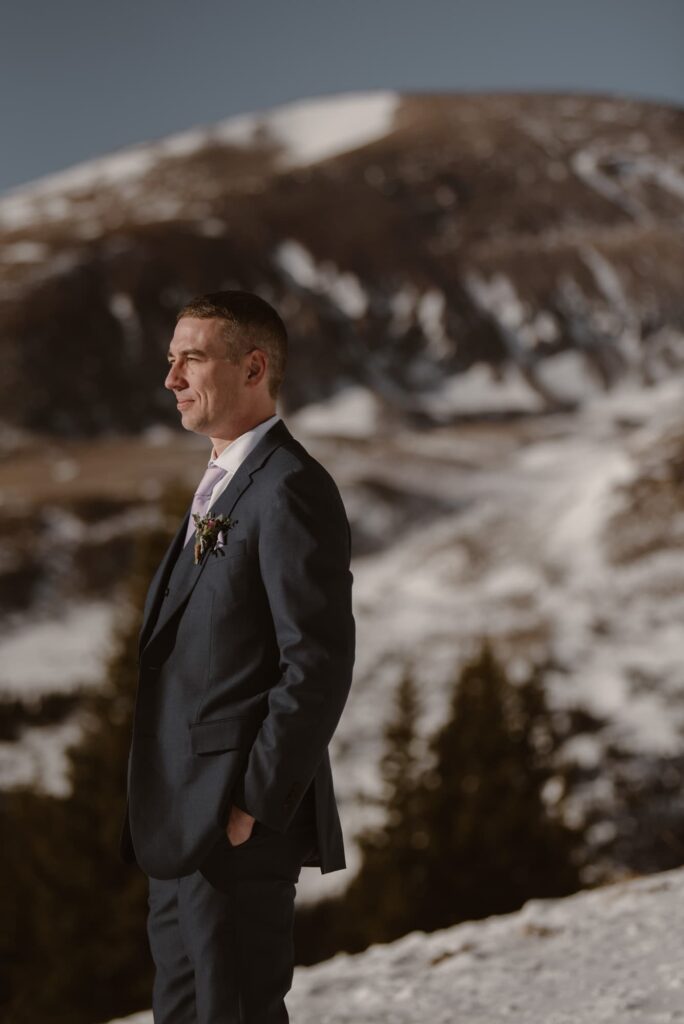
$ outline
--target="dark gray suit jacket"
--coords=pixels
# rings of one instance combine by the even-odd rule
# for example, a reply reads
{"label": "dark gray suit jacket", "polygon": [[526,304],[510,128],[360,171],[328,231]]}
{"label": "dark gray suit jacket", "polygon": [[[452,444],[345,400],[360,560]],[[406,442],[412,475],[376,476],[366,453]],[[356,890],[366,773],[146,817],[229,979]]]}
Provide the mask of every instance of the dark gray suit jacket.
{"label": "dark gray suit jacket", "polygon": [[342,499],[331,475],[278,420],[259,440],[213,505],[212,512],[228,514],[238,523],[227,531],[223,556],[207,552],[198,566],[194,564],[192,540],[183,548],[189,511],[149,586],[140,637],[139,678],[128,768],[126,811],[121,830],[120,856],[154,878],[166,879],[193,873],[225,829],[232,801],[270,828],[284,833],[310,783],[314,783],[318,853],[304,863],[319,866],[323,873],[346,867],[343,840],[334,790],[328,748],[350,690],[355,653],[355,622],[352,612],[351,533]]}

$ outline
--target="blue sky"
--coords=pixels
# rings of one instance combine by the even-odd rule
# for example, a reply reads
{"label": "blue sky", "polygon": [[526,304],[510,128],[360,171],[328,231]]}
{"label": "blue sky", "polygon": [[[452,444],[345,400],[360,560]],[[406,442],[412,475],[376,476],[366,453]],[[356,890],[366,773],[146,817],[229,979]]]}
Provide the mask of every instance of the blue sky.
{"label": "blue sky", "polygon": [[3,6],[0,39],[0,124],[3,142],[0,191],[126,145],[155,138],[238,113],[267,108],[294,99],[346,91],[393,88],[402,91],[459,90],[543,90],[617,93],[684,104],[684,0],[344,0],[252,0],[248,3],[225,0],[119,0],[112,4],[90,0],[24,0]]}

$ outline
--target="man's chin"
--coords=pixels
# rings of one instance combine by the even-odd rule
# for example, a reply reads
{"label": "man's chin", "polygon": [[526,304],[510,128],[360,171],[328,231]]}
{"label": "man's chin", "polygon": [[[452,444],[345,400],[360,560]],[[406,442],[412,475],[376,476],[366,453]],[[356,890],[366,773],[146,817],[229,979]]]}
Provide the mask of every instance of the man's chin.
{"label": "man's chin", "polygon": [[205,424],[199,419],[192,416],[189,410],[181,411],[180,418],[181,426],[186,430],[203,435],[208,435],[208,431]]}

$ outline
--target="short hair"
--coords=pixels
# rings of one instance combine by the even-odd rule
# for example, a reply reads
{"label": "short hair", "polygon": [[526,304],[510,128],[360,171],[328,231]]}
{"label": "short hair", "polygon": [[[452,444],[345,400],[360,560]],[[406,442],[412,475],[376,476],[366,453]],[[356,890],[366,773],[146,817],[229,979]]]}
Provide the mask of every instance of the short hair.
{"label": "short hair", "polygon": [[262,348],[268,356],[268,390],[273,401],[277,398],[283,379],[287,360],[288,346],[287,330],[280,316],[270,304],[256,294],[240,290],[226,290],[197,296],[184,305],[177,314],[176,322],[185,317],[195,317],[205,319],[221,319],[231,326],[225,333],[228,360],[237,364],[240,357],[254,347]]}

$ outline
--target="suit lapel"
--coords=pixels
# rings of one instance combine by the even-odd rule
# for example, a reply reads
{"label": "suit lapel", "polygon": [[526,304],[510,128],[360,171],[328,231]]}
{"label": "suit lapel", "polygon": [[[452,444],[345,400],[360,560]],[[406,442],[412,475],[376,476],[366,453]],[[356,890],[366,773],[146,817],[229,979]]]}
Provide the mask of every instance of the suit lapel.
{"label": "suit lapel", "polygon": [[[141,634],[140,653],[146,648],[189,598],[211,556],[208,551],[198,565],[194,564],[194,545],[192,539],[182,548],[189,515],[188,511],[156,574],[150,587],[151,599]],[[251,484],[253,475],[261,468],[273,451],[292,436],[281,418],[260,439],[255,447],[243,461],[226,487],[211,507],[212,512],[230,516],[238,500]],[[174,573],[173,593],[160,609],[159,616],[150,632],[146,629],[152,618],[151,612],[158,603],[171,566]],[[177,552],[177,558],[174,566],[173,557]]]}

